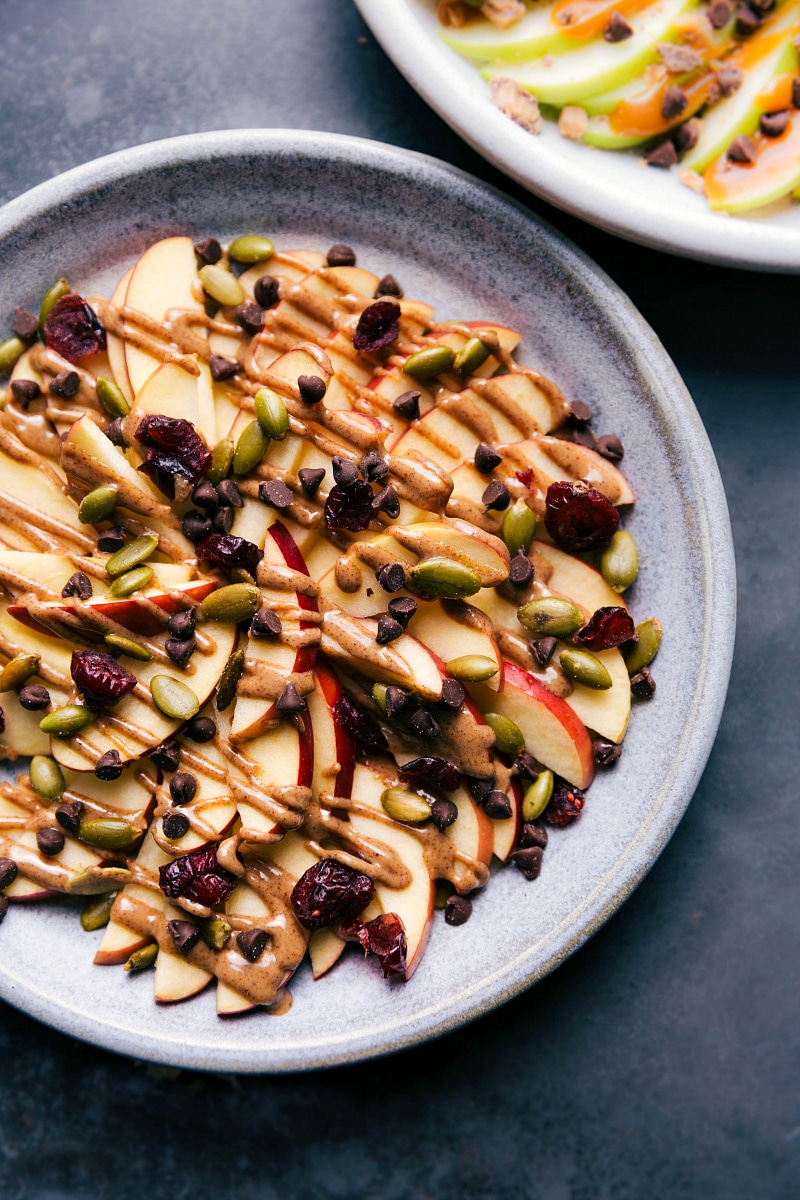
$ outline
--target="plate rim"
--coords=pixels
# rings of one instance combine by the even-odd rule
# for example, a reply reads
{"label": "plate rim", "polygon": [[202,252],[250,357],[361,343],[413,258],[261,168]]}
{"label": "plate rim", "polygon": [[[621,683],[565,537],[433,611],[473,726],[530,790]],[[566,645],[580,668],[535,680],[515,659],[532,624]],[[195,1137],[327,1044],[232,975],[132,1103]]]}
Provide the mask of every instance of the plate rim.
{"label": "plate rim", "polygon": [[[558,926],[498,970],[458,994],[427,1005],[398,1027],[397,1023],[332,1035],[328,1039],[283,1041],[255,1051],[252,1046],[215,1048],[198,1042],[178,1044],[154,1031],[146,1038],[126,1030],[111,1013],[101,1025],[69,1003],[54,1001],[6,969],[0,970],[0,997],[51,1027],[110,1051],[185,1069],[247,1073],[283,1073],[317,1069],[379,1057],[429,1040],[481,1017],[542,979],[586,942],[626,900],[652,867],[671,837],[691,799],[713,745],[725,700],[733,650],[736,602],[735,565],[729,516],[723,485],[708,436],[689,393],[669,355],[629,298],[589,256],[543,219],[489,184],[434,158],[373,141],[345,135],[281,129],[209,132],[151,142],[90,161],[33,188],[0,208],[0,244],[58,206],[134,177],[209,158],[276,155],[335,158],[344,165],[368,158],[370,164],[407,177],[410,162],[418,166],[417,183],[446,182],[533,229],[547,253],[571,274],[578,274],[593,300],[636,355],[645,355],[658,371],[660,396],[658,408],[670,417],[679,412],[691,450],[686,463],[696,489],[701,478],[704,505],[698,514],[705,605],[704,652],[690,711],[696,719],[685,721],[674,774],[662,786],[648,816],[608,872]],[[527,960],[558,933],[558,943],[542,962],[532,968]]]}

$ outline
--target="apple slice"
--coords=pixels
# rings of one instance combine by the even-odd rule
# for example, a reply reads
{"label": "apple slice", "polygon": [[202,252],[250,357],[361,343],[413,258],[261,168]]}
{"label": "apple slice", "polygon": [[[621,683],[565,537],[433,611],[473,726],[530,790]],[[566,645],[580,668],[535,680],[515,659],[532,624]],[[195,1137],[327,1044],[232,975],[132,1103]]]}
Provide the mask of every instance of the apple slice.
{"label": "apple slice", "polygon": [[[151,611],[148,605],[154,605],[169,614],[179,609],[173,593],[181,592],[197,603],[215,589],[216,583],[212,580],[198,580],[176,583],[171,586],[167,580],[143,591],[132,599],[116,599],[98,595],[85,603],[85,607],[111,619],[126,630],[149,638],[163,633],[165,627]],[[14,603],[8,606],[8,615],[22,624],[46,636],[57,636],[46,620],[51,610],[54,622],[58,621],[59,614],[75,614],[77,610],[74,604],[52,601],[44,604],[38,615],[32,615],[24,603]],[[88,640],[102,640],[102,635],[87,627],[83,632]],[[64,637],[69,638],[69,625],[62,625]],[[158,575],[166,572],[158,571],[167,564],[157,564],[154,568]],[[167,593],[164,587],[171,587]]]}
{"label": "apple slice", "polygon": [[376,642],[377,621],[370,618],[355,618],[337,609],[331,609],[323,613],[321,648],[331,659],[345,663],[354,670],[370,679],[403,687],[412,691],[422,699],[437,700],[441,698],[442,680],[437,661],[426,647],[414,637],[406,633],[388,645],[378,646]]}
{"label": "apple slice", "polygon": [[305,716],[297,725],[285,721],[267,730],[237,749],[236,759],[229,767],[228,782],[238,807],[244,839],[254,843],[269,843],[282,836],[284,830],[300,824],[307,806],[314,772],[314,738],[310,719]]}
{"label": "apple slice", "polygon": [[577,33],[573,33],[573,24],[560,24],[555,11],[562,9],[561,0],[549,0],[530,9],[511,28],[502,28],[485,19],[474,20],[459,27],[438,29],[439,35],[452,49],[471,62],[483,63],[504,61],[513,64],[524,62],[550,54],[566,53],[604,28],[612,9],[616,7],[628,13],[633,6],[608,3],[591,5],[588,10],[591,15],[599,8],[603,23],[595,30],[593,21],[586,32],[586,17],[576,16]]}
{"label": "apple slice", "polygon": [[[167,1004],[180,1002],[197,994],[204,989],[213,978],[213,974],[182,957],[160,948],[155,963],[154,998],[157,1003]],[[167,919],[180,919],[185,917],[182,910],[167,907]]]}
{"label": "apple slice", "polygon": [[[196,260],[192,240],[188,237],[171,237],[157,242],[144,252],[132,269],[126,294],[126,305],[154,321],[163,322],[171,309],[203,313],[203,304],[194,296],[193,285],[198,278]],[[162,362],[127,340],[125,346],[126,365],[132,394],[136,396],[147,379]]]}
{"label": "apple slice", "polygon": [[49,463],[36,470],[28,464],[29,451],[14,439],[14,444],[19,447],[19,457],[12,457],[0,449],[0,501],[10,516],[0,522],[0,537],[6,545],[21,551],[76,553],[88,554],[95,549],[96,539],[93,530],[79,522],[77,505],[64,493],[59,473]]}
{"label": "apple slice", "polygon": [[439,521],[418,522],[413,525],[393,528],[392,535],[400,545],[416,554],[422,559],[433,557],[445,557],[462,564],[478,574],[483,588],[492,587],[504,581],[508,577],[509,557],[507,547],[499,538],[460,519],[448,518]]}
{"label": "apple slice", "polygon": [[331,928],[325,928],[312,934],[309,941],[309,955],[311,963],[313,977],[315,981],[319,979],[331,969],[338,961],[347,946],[346,940],[342,938]]}
{"label": "apple slice", "polygon": [[312,781],[312,794],[314,798],[331,793],[335,796],[350,796],[355,760],[353,740],[337,718],[335,708],[336,702],[343,694],[343,689],[324,657],[318,656],[315,666],[315,688],[306,698],[314,736],[314,769]]}
{"label": "apple slice", "polygon": [[[40,730],[39,725],[42,714],[26,710],[19,703],[17,693],[12,691],[0,693],[0,708],[5,718],[5,728],[0,737],[0,758],[13,760],[21,756],[49,755],[49,737]],[[56,705],[66,703],[66,693],[56,691],[50,687],[51,697],[56,696]],[[34,676],[29,682],[34,683],[42,682],[38,676]]]}
{"label": "apple slice", "polygon": [[[448,793],[448,798],[454,802],[458,810],[458,816],[455,822],[445,830],[445,835],[459,852],[487,866],[491,860],[495,838],[493,826],[501,823],[491,820],[475,802],[467,790],[463,787],[454,792]],[[472,890],[475,886],[467,865],[461,862],[456,862],[456,870],[460,877],[467,878],[466,891]]]}
{"label": "apple slice", "polygon": [[124,964],[133,953],[143,948],[151,942],[151,938],[128,928],[112,920],[105,927],[100,945],[95,953],[93,961],[95,965],[107,966]]}
{"label": "apple slice", "polygon": [[510,818],[490,820],[493,836],[492,853],[502,862],[507,862],[518,840],[522,830],[522,796],[523,792],[518,779],[513,778],[506,793],[511,804],[512,813]]}
{"label": "apple slice", "polygon": [[[107,331],[107,351],[110,369],[114,380],[120,388],[129,404],[133,404],[134,394],[128,374],[124,339]],[[118,309],[122,308],[126,302],[127,290],[133,270],[132,266],[125,273],[119,281],[111,297],[111,304]]]}
{"label": "apple slice", "polygon": [[136,395],[136,400],[124,424],[125,433],[129,442],[133,442],[139,424],[143,416],[153,414],[189,421],[204,438],[208,446],[213,446],[217,439],[212,380],[207,364],[199,362],[194,355],[199,375],[193,375],[175,363],[166,363],[156,369],[145,381]]}

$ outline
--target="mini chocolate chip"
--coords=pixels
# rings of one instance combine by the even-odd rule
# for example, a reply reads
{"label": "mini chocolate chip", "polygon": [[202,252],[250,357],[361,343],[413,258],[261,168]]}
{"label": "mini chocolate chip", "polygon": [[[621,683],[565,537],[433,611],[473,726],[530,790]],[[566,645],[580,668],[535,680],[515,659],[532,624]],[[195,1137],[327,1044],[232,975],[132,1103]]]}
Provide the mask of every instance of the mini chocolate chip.
{"label": "mini chocolate chip", "polygon": [[22,687],[18,695],[19,702],[23,708],[29,711],[37,711],[46,708],[50,702],[50,692],[42,685],[29,684]]}
{"label": "mini chocolate chip", "polygon": [[222,249],[218,240],[214,238],[208,238],[200,241],[194,245],[194,250],[197,256],[203,260],[207,264],[215,264],[220,261],[222,254]]}
{"label": "mini chocolate chip", "polygon": [[403,633],[403,626],[393,618],[387,614],[383,614],[378,618],[376,637],[377,644],[382,645],[388,644],[400,637]]}
{"label": "mini chocolate chip", "polygon": [[493,789],[493,785],[492,781],[485,780],[472,777],[468,777],[464,780],[469,791],[476,803],[481,804]]}
{"label": "mini chocolate chip", "polygon": [[483,806],[484,811],[491,819],[498,820],[502,820],[509,819],[512,814],[512,807],[509,798],[505,792],[496,789],[491,791],[484,801]]}
{"label": "mini chocolate chip", "polygon": [[1,925],[9,910],[9,903],[8,898],[4,895],[0,894],[0,923]]}
{"label": "mini chocolate chip", "polygon": [[60,830],[50,827],[46,827],[37,831],[36,838],[37,845],[40,852],[47,857],[51,857],[58,854],[63,850],[65,843],[65,839],[63,834]]}
{"label": "mini chocolate chip", "polygon": [[744,80],[744,71],[738,67],[724,67],[716,74],[716,81],[723,96],[727,98],[734,94],[739,88]]}
{"label": "mini chocolate chip", "polygon": [[759,127],[761,131],[766,137],[773,138],[778,137],[785,132],[791,115],[789,109],[785,109],[777,112],[767,113],[762,114]]}
{"label": "mini chocolate chip", "polygon": [[622,460],[624,456],[624,447],[622,442],[616,435],[611,434],[607,435],[603,435],[598,439],[597,446],[597,452],[610,461],[614,462],[618,462]]}
{"label": "mini chocolate chip", "polygon": [[627,21],[621,12],[617,10],[613,10],[603,34],[604,39],[608,42],[613,44],[621,42],[632,36],[633,32],[633,28]]}
{"label": "mini chocolate chip", "polygon": [[282,623],[278,614],[266,606],[262,606],[255,615],[251,623],[250,632],[251,636],[257,639],[278,638],[282,631]]}
{"label": "mini chocolate chip", "polygon": [[390,274],[385,274],[379,281],[374,294],[375,298],[382,296],[393,296],[397,298],[402,298],[404,294],[403,289],[394,276]]}
{"label": "mini chocolate chip", "polygon": [[390,615],[396,620],[405,628],[417,610],[417,601],[410,597],[399,597],[390,601],[387,606]]}
{"label": "mini chocolate chip", "polygon": [[403,393],[392,402],[393,411],[401,418],[408,421],[413,421],[419,418],[420,413],[419,402],[421,396],[421,392],[414,390],[410,390]]}
{"label": "mini chocolate chip", "polygon": [[174,919],[167,922],[167,927],[175,947],[180,954],[187,954],[198,942],[200,938],[200,930],[198,926],[188,920]]}
{"label": "mini chocolate chip", "polygon": [[223,535],[230,533],[234,522],[234,511],[231,507],[225,506],[220,508],[213,514],[212,521],[212,530]]}
{"label": "mini chocolate chip", "polygon": [[386,692],[385,700],[386,706],[386,714],[389,719],[393,719],[406,705],[411,694],[396,685],[388,685]]}
{"label": "mini chocolate chip", "polygon": [[36,338],[38,331],[38,320],[37,316],[30,312],[18,307],[15,312],[12,322],[12,329],[14,334],[21,339],[25,341],[31,341]]}
{"label": "mini chocolate chip", "polygon": [[546,667],[550,661],[557,643],[557,638],[548,636],[534,639],[529,642],[529,648],[534,659],[539,666]]}
{"label": "mini chocolate chip", "polygon": [[335,482],[338,486],[345,488],[350,487],[358,481],[359,477],[359,471],[357,465],[343,456],[337,455],[332,458],[332,469]]}
{"label": "mini chocolate chip", "polygon": [[74,597],[81,599],[86,599],[93,595],[92,585],[88,576],[82,572],[76,572],[69,579],[63,588],[61,594],[63,598]]}
{"label": "mini chocolate chip", "polygon": [[440,732],[440,727],[438,723],[429,711],[423,708],[419,708],[412,715],[410,719],[410,725],[414,733],[421,737],[428,739],[432,739],[438,736]]}
{"label": "mini chocolate chip", "polygon": [[292,492],[283,481],[276,479],[259,484],[258,497],[262,503],[280,510],[286,509],[293,503],[294,497]]}
{"label": "mini chocolate chip", "polygon": [[167,772],[176,771],[179,764],[180,758],[180,747],[176,739],[172,738],[164,742],[153,750],[150,755],[151,760],[158,769]]}
{"label": "mini chocolate chip", "polygon": [[70,803],[61,805],[56,808],[54,815],[60,826],[69,833],[73,835],[78,834],[81,821],[84,811],[84,805],[81,801],[77,801]]}
{"label": "mini chocolate chip", "polygon": [[201,509],[215,511],[219,505],[217,490],[213,484],[207,480],[202,480],[194,489],[191,495],[192,503]]}
{"label": "mini chocolate chip", "polygon": [[570,441],[576,444],[581,445],[593,450],[596,448],[597,438],[592,429],[588,427],[573,430],[570,435]]}
{"label": "mini chocolate chip", "polygon": [[0,891],[7,889],[16,878],[18,873],[18,868],[15,861],[7,857],[0,857]]}
{"label": "mini chocolate chip", "polygon": [[209,366],[212,377],[215,381],[223,381],[229,379],[241,369],[238,359],[230,358],[217,354],[212,354],[209,360]]}
{"label": "mini chocolate chip", "polygon": [[335,243],[328,251],[326,256],[328,267],[347,267],[354,266],[356,262],[356,256],[354,250],[349,246],[343,243]]}
{"label": "mini chocolate chip", "polygon": [[483,493],[482,500],[487,510],[503,511],[507,508],[510,502],[510,495],[509,490],[506,484],[499,480],[494,480],[487,487]]}
{"label": "mini chocolate chip", "polygon": [[643,700],[650,700],[654,696],[656,689],[656,684],[648,668],[644,667],[641,671],[633,676],[630,682],[632,694],[638,699]]}
{"label": "mini chocolate chip", "polygon": [[466,693],[464,687],[460,681],[455,679],[447,679],[442,682],[442,690],[441,703],[446,707],[455,710],[459,710],[464,702]]}
{"label": "mini chocolate chip", "polygon": [[362,459],[359,465],[363,478],[369,482],[377,482],[385,478],[389,471],[388,463],[380,455],[373,451],[369,451]]}
{"label": "mini chocolate chip", "polygon": [[645,156],[645,160],[647,165],[660,168],[668,169],[676,164],[678,160],[678,154],[672,140],[668,138],[648,152]]}
{"label": "mini chocolate chip", "polygon": [[476,447],[474,455],[474,466],[481,474],[489,474],[503,461],[502,457],[494,447],[487,443],[483,442]]}
{"label": "mini chocolate chip", "polygon": [[756,147],[751,138],[745,135],[738,135],[731,143],[727,151],[727,156],[731,161],[745,164],[749,164],[755,162],[757,158],[757,152]]}
{"label": "mini chocolate chip", "polygon": [[255,334],[263,328],[264,320],[264,312],[261,306],[251,301],[244,301],[234,309],[235,318],[245,332]]}
{"label": "mini chocolate chip", "polygon": [[267,945],[268,935],[263,929],[252,928],[236,933],[236,940],[240,950],[247,961],[256,962],[262,955]]}
{"label": "mini chocolate chip", "polygon": [[531,846],[514,851],[510,856],[510,860],[522,873],[527,880],[532,881],[539,877],[544,853],[540,846]]}
{"label": "mini chocolate chip", "polygon": [[169,784],[169,789],[173,803],[179,806],[184,806],[193,800],[197,792],[197,779],[189,772],[182,771],[174,774]]}
{"label": "mini chocolate chip", "polygon": [[732,11],[732,6],[725,0],[716,0],[707,7],[706,15],[713,28],[718,30],[723,29],[730,19]]}
{"label": "mini chocolate chip", "polygon": [[164,814],[162,818],[162,830],[166,838],[170,840],[177,840],[183,837],[188,831],[190,827],[190,822],[188,818],[185,814],[171,811]]}
{"label": "mini chocolate chip", "polygon": [[800,109],[800,78],[795,78],[792,83],[792,101],[793,107]]}
{"label": "mini chocolate chip", "polygon": [[369,599],[370,598],[374,595],[374,589],[371,587],[367,587],[366,590],[366,595]]}
{"label": "mini chocolate chip", "polygon": [[396,488],[392,485],[388,485],[376,494],[372,502],[372,508],[377,511],[383,512],[391,519],[396,519],[400,514],[400,502]]}
{"label": "mini chocolate chip", "polygon": [[394,593],[404,586],[405,580],[405,571],[403,565],[396,562],[388,564],[381,568],[376,573],[376,579],[383,590],[388,593]]}
{"label": "mini chocolate chip", "polygon": [[107,425],[104,431],[105,435],[112,444],[119,448],[123,449],[127,447],[127,441],[124,434],[123,423],[123,418],[116,418]]}
{"label": "mini chocolate chip", "polygon": [[441,832],[455,823],[458,817],[458,809],[456,805],[452,800],[445,798],[440,798],[433,801],[431,805],[431,819],[435,827]]}
{"label": "mini chocolate chip", "polygon": [[549,836],[546,828],[542,825],[538,823],[524,823],[521,832],[518,845],[520,849],[537,846],[543,850],[548,844]]}
{"label": "mini chocolate chip", "polygon": [[184,536],[190,541],[196,544],[212,532],[212,521],[198,510],[190,510],[183,518],[181,525]]}
{"label": "mini chocolate chip", "polygon": [[194,742],[200,744],[204,744],[209,742],[215,737],[217,730],[217,726],[211,718],[198,716],[191,719],[187,724],[185,728],[185,735]]}
{"label": "mini chocolate chip", "polygon": [[244,502],[239,488],[234,479],[224,479],[216,487],[217,494],[220,504],[224,506],[236,508],[242,508]]}
{"label": "mini chocolate chip", "polygon": [[754,9],[742,3],[737,9],[736,18],[736,31],[742,34],[747,35],[756,31],[759,27],[761,23],[761,18]]}
{"label": "mini chocolate chip", "polygon": [[49,385],[49,391],[51,395],[61,399],[72,399],[78,392],[80,385],[80,378],[77,372],[72,370],[63,370],[54,376]]}
{"label": "mini chocolate chip", "polygon": [[94,772],[96,777],[102,781],[106,782],[110,782],[120,778],[123,768],[120,753],[115,749],[110,749],[100,756],[96,762]]}
{"label": "mini chocolate chip", "polygon": [[40,386],[36,381],[24,379],[13,380],[10,386],[13,396],[23,409],[27,410],[29,404],[40,396],[41,392]]}
{"label": "mini chocolate chip", "polygon": [[280,285],[279,280],[269,274],[265,274],[258,279],[254,286],[254,292],[255,300],[262,309],[267,310],[275,306],[278,302],[280,298]]}
{"label": "mini chocolate chip", "polygon": [[570,417],[573,423],[581,425],[588,424],[592,419],[593,414],[590,406],[583,401],[579,400],[571,401],[570,410]]}
{"label": "mini chocolate chip", "polygon": [[595,761],[598,765],[605,767],[610,765],[619,759],[622,753],[622,747],[606,739],[597,737],[592,742],[592,748]]}
{"label": "mini chocolate chip", "polygon": [[664,119],[668,121],[672,120],[680,116],[684,112],[688,105],[688,98],[681,88],[676,85],[672,85],[665,90],[662,98],[661,107],[661,113]]}
{"label": "mini chocolate chip", "polygon": [[672,140],[676,150],[679,155],[685,153],[693,148],[698,143],[701,127],[700,122],[695,119],[690,119],[675,129],[672,134]]}
{"label": "mini chocolate chip", "polygon": [[321,402],[325,395],[327,390],[327,386],[326,382],[322,377],[314,375],[300,375],[297,379],[297,383],[301,399],[304,403],[312,405]]}
{"label": "mini chocolate chip", "polygon": [[186,639],[167,639],[165,643],[165,649],[171,661],[177,666],[182,668],[187,664],[197,648],[196,639],[192,636]]}
{"label": "mini chocolate chip", "polygon": [[521,548],[511,561],[509,569],[509,580],[515,587],[522,587],[528,585],[534,577],[534,569],[532,561],[527,556]]}
{"label": "mini chocolate chip", "polygon": [[276,703],[276,707],[279,712],[296,713],[301,711],[305,708],[305,703],[292,682],[288,682],[285,686],[281,694]]}
{"label": "mini chocolate chip", "polygon": [[539,773],[534,757],[526,751],[520,751],[515,760],[515,767],[518,775],[531,781],[535,781],[538,777]]}
{"label": "mini chocolate chip", "polygon": [[315,496],[325,475],[325,470],[322,468],[302,468],[298,473],[298,479],[301,485],[303,491],[307,498],[313,499]]}
{"label": "mini chocolate chip", "polygon": [[126,538],[126,530],[121,526],[113,526],[99,532],[97,544],[99,550],[106,553],[113,554],[124,545]]}
{"label": "mini chocolate chip", "polygon": [[194,607],[172,614],[169,618],[167,626],[169,632],[172,637],[179,640],[186,640],[192,637],[195,629],[196,621],[196,613]]}
{"label": "mini chocolate chip", "polygon": [[457,895],[451,895],[445,903],[444,915],[445,921],[448,925],[456,927],[464,924],[470,919],[473,909],[472,903],[465,897]]}
{"label": "mini chocolate chip", "polygon": [[751,6],[762,16],[770,12],[775,7],[777,0],[750,0]]}

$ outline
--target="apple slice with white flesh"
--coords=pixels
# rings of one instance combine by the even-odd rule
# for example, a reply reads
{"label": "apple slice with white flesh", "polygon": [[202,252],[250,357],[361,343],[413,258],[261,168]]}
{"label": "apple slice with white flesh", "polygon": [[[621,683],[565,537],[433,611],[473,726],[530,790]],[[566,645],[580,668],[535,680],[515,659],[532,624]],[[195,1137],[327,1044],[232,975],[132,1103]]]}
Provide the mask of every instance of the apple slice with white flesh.
{"label": "apple slice with white flesh", "polygon": [[19,448],[18,458],[0,450],[0,501],[9,514],[8,520],[0,520],[0,538],[7,546],[23,551],[75,553],[90,554],[97,544],[94,530],[79,522],[77,505],[62,490],[59,470],[49,461],[38,470],[32,469],[28,461],[30,453],[21,443],[16,443]]}
{"label": "apple slice with white flesh", "polygon": [[[134,394],[128,373],[125,344],[124,339],[107,331],[107,351],[110,369],[113,377],[129,404],[133,404]],[[111,304],[120,309],[125,305],[128,286],[133,270],[133,266],[124,273],[111,296]]]}
{"label": "apple slice with white flesh", "polygon": [[[454,823],[445,830],[445,835],[459,852],[487,866],[491,860],[495,839],[494,826],[504,822],[493,822],[476,803],[468,791],[462,787],[456,791],[448,793],[448,797],[457,807],[458,815]],[[455,865],[456,871],[461,877],[467,876],[468,882],[465,890],[472,890],[474,883],[467,873],[468,869],[467,865],[457,861]]]}
{"label": "apple slice with white flesh", "polygon": [[[10,761],[22,756],[45,755],[49,754],[49,737],[40,730],[39,725],[41,714],[24,709],[19,703],[17,694],[11,691],[0,693],[0,707],[5,719],[5,727],[0,736],[0,758]],[[56,704],[66,703],[66,693],[61,692]],[[42,682],[38,676],[34,676],[29,682],[34,683]]]}
{"label": "apple slice with white flesh", "polygon": [[[175,309],[195,312],[203,316],[203,303],[194,296],[193,285],[198,278],[196,258],[192,241],[189,237],[180,236],[163,239],[149,247],[141,256],[131,271],[125,299],[126,306],[159,323],[165,320],[169,311]],[[126,364],[131,391],[135,397],[149,377],[162,361],[126,340],[125,345]],[[196,332],[204,337],[206,332],[200,325]]]}
{"label": "apple slice with white flesh", "polygon": [[[154,983],[154,998],[156,1002],[164,1004],[181,1002],[199,993],[212,981],[213,975],[179,955],[160,949],[155,962]],[[167,905],[165,912],[168,920],[186,918],[181,910]]]}
{"label": "apple slice with white flesh", "polygon": [[[578,25],[578,37],[572,33],[572,24],[564,25],[557,20],[556,11],[564,8],[560,0],[548,0],[544,3],[538,3],[509,28],[501,28],[485,18],[472,21],[459,27],[438,29],[439,35],[450,47],[467,60],[477,63],[504,62],[515,64],[551,54],[565,53],[574,50],[576,46],[596,32],[592,23],[588,32],[583,31],[583,22]],[[607,15],[600,28],[601,32],[614,5],[609,2]],[[593,14],[597,6],[592,5],[590,10]]]}
{"label": "apple slice with white flesh", "polygon": [[412,691],[423,700],[439,700],[442,692],[442,678],[437,661],[426,647],[414,637],[406,633],[387,645],[379,646],[376,641],[377,619],[352,617],[338,609],[330,609],[323,613],[321,648],[332,660],[341,662],[371,680],[400,686]]}
{"label": "apple slice with white flesh", "polygon": [[[161,892],[135,883],[128,883],[123,888],[112,909],[111,919],[104,929],[102,938],[94,957],[95,965],[118,965],[127,961],[130,954],[148,944],[152,938],[125,925],[119,918],[119,912],[129,900],[142,902],[156,913],[162,913],[166,907],[166,900]],[[159,868],[171,861],[171,856],[161,849],[153,837],[154,831],[152,825],[144,838],[136,860],[139,866],[148,870],[157,876]]]}
{"label": "apple slice with white flesh", "polygon": [[166,363],[156,369],[145,381],[137,393],[135,402],[124,422],[124,429],[128,443],[133,443],[140,422],[144,416],[152,414],[189,421],[211,448],[216,442],[216,420],[211,376],[207,364],[194,357],[199,374],[194,376],[175,363]]}
{"label": "apple slice with white flesh", "polygon": [[313,732],[309,716],[304,713],[296,725],[285,719],[244,744],[237,744],[235,761],[229,765],[228,782],[237,804],[245,840],[255,843],[268,843],[280,838],[291,820],[298,826],[302,820],[313,779],[315,753]]}
{"label": "apple slice with white flesh", "polygon": [[522,829],[522,789],[518,780],[513,777],[506,793],[511,805],[511,816],[506,819],[491,819],[493,837],[492,853],[502,862],[507,862],[513,850],[519,839]]}
{"label": "apple slice with white flesh", "polygon": [[316,800],[323,795],[350,796],[355,763],[354,740],[336,717],[336,703],[344,693],[340,683],[323,655],[318,655],[315,667],[315,688],[306,698],[314,736],[314,770],[312,784],[312,795]]}

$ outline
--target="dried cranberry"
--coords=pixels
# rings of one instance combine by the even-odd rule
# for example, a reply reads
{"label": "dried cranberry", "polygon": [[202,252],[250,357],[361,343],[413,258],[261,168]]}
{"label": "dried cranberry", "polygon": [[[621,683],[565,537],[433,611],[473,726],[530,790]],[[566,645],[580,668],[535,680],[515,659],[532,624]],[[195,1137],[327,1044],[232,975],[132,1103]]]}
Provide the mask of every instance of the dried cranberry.
{"label": "dried cranberry", "polygon": [[360,920],[342,929],[343,933],[358,940],[364,949],[366,955],[370,952],[375,953],[381,964],[385,978],[406,976],[406,965],[407,945],[404,924],[397,914],[391,912],[377,917],[365,924]]}
{"label": "dried cranberry", "polygon": [[106,334],[96,314],[78,293],[68,293],[57,301],[46,318],[44,329],[46,345],[71,363],[94,354],[106,348]]}
{"label": "dried cranberry", "polygon": [[238,536],[213,533],[203,539],[197,547],[197,558],[230,568],[241,568],[253,575],[264,553],[254,544]]}
{"label": "dried cranberry", "polygon": [[328,530],[345,529],[351,532],[359,532],[368,528],[372,515],[373,490],[366,482],[358,480],[346,487],[337,484],[330,490],[325,505],[325,518]]}
{"label": "dried cranberry", "polygon": [[115,704],[136,687],[136,678],[123,667],[111,656],[95,650],[73,651],[71,662],[71,672],[72,678],[90,708],[99,707]]}
{"label": "dried cranberry", "polygon": [[585,793],[572,785],[557,775],[554,780],[553,792],[549,803],[544,813],[544,821],[553,826],[565,826],[574,822],[579,816],[585,805]]}
{"label": "dried cranberry", "polygon": [[545,523],[548,531],[559,546],[569,552],[579,553],[605,547],[619,527],[619,514],[607,498],[601,493],[582,481],[575,482],[557,481],[550,485],[547,490]]}
{"label": "dried cranberry", "polygon": [[5,730],[5,718],[4,713],[2,708],[0,708],[0,733],[3,733]]}
{"label": "dried cranberry", "polygon": [[237,877],[220,865],[217,860],[216,846],[212,845],[199,848],[159,868],[159,882],[162,892],[169,898],[183,898],[210,908],[215,907],[229,899],[237,882]]}
{"label": "dried cranberry", "polygon": [[352,922],[368,905],[375,896],[374,884],[370,877],[331,858],[318,861],[300,877],[291,894],[291,901],[298,919],[305,928],[313,932],[341,921]]}
{"label": "dried cranberry", "polygon": [[347,695],[343,694],[334,702],[333,713],[336,722],[361,748],[384,750],[387,744],[383,733],[377,724],[368,713],[357,706]]}
{"label": "dried cranberry", "polygon": [[530,489],[534,476],[533,468],[529,467],[515,473],[517,480]]}
{"label": "dried cranberry", "polygon": [[619,646],[636,635],[635,625],[627,610],[621,607],[604,607],[595,611],[588,623],[573,636],[572,642],[591,651],[601,651]]}
{"label": "dried cranberry", "polygon": [[[165,459],[174,460],[180,464],[176,472],[195,484],[200,480],[211,464],[211,454],[192,423],[183,419],[154,414],[149,414],[140,421],[136,431],[136,439],[148,450],[147,463],[140,468],[147,474],[152,473],[145,469],[150,462],[166,466]],[[174,486],[172,493],[166,490],[165,494],[174,494]]]}
{"label": "dried cranberry", "polygon": [[357,327],[352,339],[355,349],[360,352],[374,353],[396,340],[399,334],[399,320],[401,313],[400,306],[394,301],[381,300],[370,305],[361,312]]}
{"label": "dried cranberry", "polygon": [[423,756],[408,761],[400,767],[398,773],[400,781],[409,785],[426,785],[448,791],[454,791],[458,789],[461,783],[460,773],[452,763],[438,756]]}

